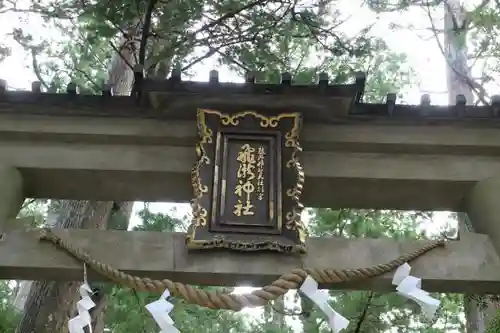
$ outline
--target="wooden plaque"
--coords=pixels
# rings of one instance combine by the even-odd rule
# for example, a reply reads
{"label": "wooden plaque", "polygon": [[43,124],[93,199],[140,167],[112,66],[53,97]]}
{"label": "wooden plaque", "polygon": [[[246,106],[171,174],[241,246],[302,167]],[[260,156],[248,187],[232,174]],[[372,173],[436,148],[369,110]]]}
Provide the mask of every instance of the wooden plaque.
{"label": "wooden plaque", "polygon": [[266,115],[251,111],[247,111],[230,114],[208,109],[197,109],[197,120],[199,140],[196,148],[197,161],[192,171],[192,184],[194,192],[194,198],[192,202],[193,218],[187,237],[188,249],[202,249],[225,248],[244,251],[270,250],[284,252],[305,252],[306,233],[301,220],[302,205],[300,199],[304,181],[304,174],[299,161],[300,148],[299,139],[301,124],[301,113],[283,113],[275,115]]}

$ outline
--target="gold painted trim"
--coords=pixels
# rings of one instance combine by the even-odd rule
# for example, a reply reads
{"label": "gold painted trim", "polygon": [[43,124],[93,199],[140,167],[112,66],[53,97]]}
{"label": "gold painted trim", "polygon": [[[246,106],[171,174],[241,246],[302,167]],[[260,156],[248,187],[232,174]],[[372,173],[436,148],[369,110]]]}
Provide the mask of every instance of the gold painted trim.
{"label": "gold painted trim", "polygon": [[307,251],[305,244],[291,244],[289,245],[283,244],[276,240],[267,240],[259,241],[257,240],[249,242],[243,241],[234,241],[225,239],[222,237],[215,237],[211,240],[190,240],[187,244],[188,248],[193,250],[206,249],[227,249],[250,252],[266,250],[288,253],[306,253]]}
{"label": "gold painted trim", "polygon": [[285,217],[286,221],[286,227],[291,230],[296,230],[298,233],[300,242],[305,243],[307,236],[307,232],[301,220],[301,216],[304,206],[300,200],[302,193],[305,177],[302,165],[301,164],[297,155],[303,151],[298,141],[299,137],[297,132],[295,138],[288,132],[285,136],[285,146],[294,148],[291,159],[286,162],[286,167],[295,169],[297,180],[294,187],[286,191],[287,196],[291,197],[295,202],[295,207],[291,212],[287,212]]}
{"label": "gold painted trim", "polygon": [[200,122],[200,115],[198,115],[198,129],[200,140],[196,145],[196,152],[197,160],[191,171],[191,182],[194,194],[194,198],[191,202],[192,214],[192,221],[187,233],[186,242],[189,244],[193,242],[195,238],[196,229],[199,227],[206,226],[207,222],[208,212],[206,208],[202,207],[199,201],[202,197],[204,193],[208,193],[208,186],[202,184],[200,172],[202,165],[210,165],[210,160],[205,151],[204,144],[212,142],[212,130],[205,125],[204,122]]}
{"label": "gold painted trim", "polygon": [[[192,201],[193,217],[186,241],[189,249],[225,248],[249,251],[272,250],[283,252],[306,252],[306,244],[307,232],[301,220],[301,214],[304,207],[300,200],[304,182],[304,173],[298,155],[302,150],[299,141],[299,135],[301,120],[300,113],[283,113],[276,116],[268,116],[252,111],[245,111],[232,114],[227,114],[214,110],[199,108],[197,112],[198,132],[200,139],[196,146],[197,160],[191,174],[192,184],[195,197]],[[286,161],[286,167],[295,169],[297,180],[294,187],[286,190],[286,195],[296,203],[292,211],[285,213],[285,227],[298,233],[299,244],[291,245],[280,244],[277,240],[267,240],[247,242],[226,240],[221,236],[212,240],[195,240],[195,234],[197,227],[206,227],[207,223],[206,219],[208,214],[207,209],[201,206],[199,201],[208,190],[208,186],[202,184],[200,177],[200,170],[203,165],[210,165],[210,160],[205,151],[205,144],[213,143],[213,132],[206,124],[206,114],[219,116],[221,125],[228,126],[238,126],[242,117],[251,116],[261,121],[259,125],[263,128],[277,128],[281,119],[291,118],[293,122],[292,129],[285,134],[285,148],[293,148],[291,160]],[[282,210],[282,191],[279,191],[278,209]],[[280,226],[282,216],[278,216]]]}
{"label": "gold painted trim", "polygon": [[[217,164],[217,157],[220,153],[220,149],[221,133],[217,131],[216,140],[215,153],[214,164],[215,162],[214,169],[214,174],[213,172],[214,181],[212,191],[212,205],[211,210],[212,208],[211,217],[213,221],[216,217],[216,212],[218,197],[219,196],[218,192],[219,184],[218,185],[219,177],[219,173],[222,173],[222,166]],[[224,198],[222,198],[226,195],[225,186],[225,179],[222,179],[222,186],[220,196],[222,197],[221,202],[222,206],[224,203]]]}

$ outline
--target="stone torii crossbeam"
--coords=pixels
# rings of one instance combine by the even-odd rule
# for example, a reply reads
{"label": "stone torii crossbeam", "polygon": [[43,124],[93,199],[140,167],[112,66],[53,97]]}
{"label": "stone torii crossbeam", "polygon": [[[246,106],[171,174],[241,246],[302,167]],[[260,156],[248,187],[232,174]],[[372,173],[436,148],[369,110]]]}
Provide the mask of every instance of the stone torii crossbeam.
{"label": "stone torii crossbeam", "polygon": [[[450,241],[445,248],[429,252],[412,264],[415,274],[422,278],[425,290],[447,292],[497,293],[500,288],[500,229],[496,227],[499,207],[496,201],[500,194],[500,116],[496,98],[491,106],[467,107],[459,95],[455,106],[440,107],[430,105],[425,97],[419,106],[395,105],[395,95],[389,94],[384,104],[365,104],[360,102],[364,86],[364,77],[359,75],[354,85],[330,86],[323,75],[318,86],[297,87],[291,84],[289,76],[284,75],[281,85],[258,84],[250,77],[245,84],[223,84],[212,74],[210,83],[183,82],[175,73],[168,81],[140,80],[131,97],[113,96],[106,90],[102,96],[77,95],[72,85],[66,94],[40,93],[37,84],[32,92],[8,92],[0,87],[0,216],[2,220],[0,247],[0,278],[72,280],[81,277],[82,265],[51,244],[37,241],[37,231],[12,230],[19,207],[25,197],[68,199],[168,201],[185,202],[193,198],[191,170],[197,159],[195,146],[198,142],[196,109],[205,108],[231,113],[254,109],[264,113],[295,112],[302,116],[300,143],[303,149],[300,159],[304,167],[305,185],[301,200],[306,206],[467,211],[477,233],[463,234],[459,241]],[[337,268],[357,268],[386,263],[402,254],[416,250],[428,242],[361,239],[353,241],[333,238],[307,239],[307,253],[296,256],[270,252],[254,254],[231,251],[188,251],[183,234],[87,230],[60,230],[57,234],[102,261],[128,273],[195,284],[222,285],[250,284],[263,285],[296,267]],[[324,285],[329,288],[391,290],[390,273],[361,282]],[[229,137],[228,146],[234,140],[245,140],[249,138]],[[138,91],[142,92],[142,100],[136,97]]]}

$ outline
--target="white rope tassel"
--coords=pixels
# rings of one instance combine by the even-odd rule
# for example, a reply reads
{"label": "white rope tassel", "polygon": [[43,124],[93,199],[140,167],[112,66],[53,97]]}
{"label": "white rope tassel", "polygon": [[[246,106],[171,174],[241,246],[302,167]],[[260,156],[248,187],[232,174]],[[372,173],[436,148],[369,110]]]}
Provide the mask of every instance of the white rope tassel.
{"label": "white rope tassel", "polygon": [[174,323],[169,314],[173,308],[173,304],[166,300],[170,295],[169,291],[165,289],[165,291],[162,295],[158,300],[153,302],[146,305],[146,308],[151,314],[161,329],[160,333],[181,333],[178,329],[173,326]]}
{"label": "white rope tassel", "polygon": [[299,290],[302,292],[310,299],[324,312],[328,319],[328,323],[334,333],[337,333],[344,329],[349,325],[349,321],[344,317],[339,314],[332,309],[328,302],[328,295],[318,290],[318,284],[311,276],[307,276]]}
{"label": "white rope tassel", "polygon": [[440,301],[430,296],[429,293],[421,289],[421,279],[410,275],[411,267],[409,264],[405,263],[398,268],[395,273],[391,284],[396,285],[397,293],[416,302],[427,317],[432,319],[440,304]]}
{"label": "white rope tassel", "polygon": [[91,308],[95,307],[95,303],[92,301],[91,296],[93,292],[87,282],[87,275],[86,266],[84,263],[84,283],[80,286],[79,290],[81,298],[77,303],[77,307],[78,315],[72,318],[68,322],[68,327],[69,333],[85,333],[84,327],[88,326],[90,333],[92,333],[91,318],[89,311]]}

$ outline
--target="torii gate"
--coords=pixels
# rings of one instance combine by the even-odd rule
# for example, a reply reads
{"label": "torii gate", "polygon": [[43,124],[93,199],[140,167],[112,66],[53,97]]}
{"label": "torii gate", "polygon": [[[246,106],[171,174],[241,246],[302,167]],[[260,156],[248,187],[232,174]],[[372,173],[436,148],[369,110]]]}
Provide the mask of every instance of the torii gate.
{"label": "torii gate", "polygon": [[[357,74],[355,84],[329,85],[327,76],[321,74],[318,85],[294,86],[289,75],[284,73],[281,84],[259,84],[251,74],[243,84],[219,83],[217,72],[211,71],[209,83],[183,82],[177,72],[167,81],[144,80],[138,72],[132,96],[113,96],[108,89],[100,96],[77,95],[74,85],[69,85],[67,94],[41,93],[36,83],[31,92],[6,92],[4,81],[0,87],[0,214],[3,231],[0,242],[0,279],[24,279],[79,280],[83,265],[58,247],[38,240],[39,231],[9,230],[24,197],[61,199],[170,201],[185,202],[193,199],[195,220],[188,236],[177,233],[131,232],[92,230],[57,230],[57,235],[73,246],[126,273],[153,278],[167,278],[185,283],[213,285],[266,284],[297,267],[352,269],[384,264],[403,254],[430,245],[428,241],[400,241],[380,239],[305,238],[297,218],[302,204],[313,207],[336,207],[467,211],[477,232],[426,254],[414,262],[414,274],[420,276],[427,291],[489,293],[500,293],[500,228],[495,227],[500,210],[497,200],[500,195],[500,105],[495,97],[492,106],[466,106],[463,96],[458,96],[456,105],[444,107],[430,105],[425,95],[420,106],[395,105],[396,94],[389,94],[384,104],[367,104],[360,102],[365,83],[365,75]],[[391,290],[391,274],[384,274],[366,280],[322,285],[328,287],[352,289]],[[253,158],[267,167],[253,166],[257,182],[249,183],[242,168],[241,145],[251,149],[255,142]],[[245,215],[243,205],[249,192],[253,195],[254,213]],[[238,251],[213,251],[212,247],[229,247]],[[240,179],[247,186],[232,194]]]}

